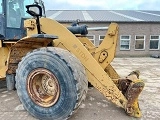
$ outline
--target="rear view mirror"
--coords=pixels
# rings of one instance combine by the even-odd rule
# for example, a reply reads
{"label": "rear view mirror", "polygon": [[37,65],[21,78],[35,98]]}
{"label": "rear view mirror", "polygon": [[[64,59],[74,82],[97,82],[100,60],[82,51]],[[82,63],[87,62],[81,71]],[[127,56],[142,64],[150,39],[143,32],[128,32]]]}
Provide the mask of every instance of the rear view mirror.
{"label": "rear view mirror", "polygon": [[27,10],[26,12],[30,14],[32,16],[36,17],[37,30],[39,31],[37,31],[39,35],[40,34],[41,34],[40,24],[39,17],[43,16],[42,15],[42,7],[37,4],[32,4],[34,5],[28,5],[26,6]]}
{"label": "rear view mirror", "polygon": [[37,17],[42,16],[42,10],[41,6],[37,5],[39,4],[35,4],[33,5],[28,5],[26,6],[27,10],[26,12],[30,14],[32,16]]}

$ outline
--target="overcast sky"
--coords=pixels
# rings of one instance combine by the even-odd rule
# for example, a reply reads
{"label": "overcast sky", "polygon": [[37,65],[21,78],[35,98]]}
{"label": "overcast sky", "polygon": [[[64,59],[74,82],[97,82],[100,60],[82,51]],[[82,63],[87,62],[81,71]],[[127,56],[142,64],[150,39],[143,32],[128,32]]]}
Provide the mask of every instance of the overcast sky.
{"label": "overcast sky", "polygon": [[160,0],[43,0],[45,4],[46,10],[159,10],[160,12]]}

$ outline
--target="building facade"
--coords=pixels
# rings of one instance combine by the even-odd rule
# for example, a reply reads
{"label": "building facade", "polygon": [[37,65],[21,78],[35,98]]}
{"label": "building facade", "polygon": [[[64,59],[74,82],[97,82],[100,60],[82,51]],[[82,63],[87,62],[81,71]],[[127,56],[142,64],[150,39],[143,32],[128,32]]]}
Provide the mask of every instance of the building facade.
{"label": "building facade", "polygon": [[[111,22],[115,22],[118,23],[119,27],[119,34],[116,52],[116,56],[119,57],[129,57],[136,56],[134,57],[143,56],[160,55],[160,11],[109,11],[48,11],[46,16],[52,19],[55,19],[63,24],[70,24],[76,20],[78,19],[80,20],[80,24],[85,24],[89,27],[108,27]],[[86,36],[97,46],[101,43],[106,33],[106,31],[89,31],[89,34]]]}

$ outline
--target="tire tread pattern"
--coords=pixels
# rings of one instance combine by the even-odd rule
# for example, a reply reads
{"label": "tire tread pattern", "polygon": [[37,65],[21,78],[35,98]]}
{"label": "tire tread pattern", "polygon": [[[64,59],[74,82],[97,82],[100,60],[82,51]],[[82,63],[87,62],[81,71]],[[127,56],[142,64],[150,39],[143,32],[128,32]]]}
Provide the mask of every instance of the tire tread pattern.
{"label": "tire tread pattern", "polygon": [[[22,61],[18,64],[18,68],[21,67],[23,66],[23,60],[27,59],[31,54],[34,54],[41,51],[44,52],[50,53],[55,55],[60,59],[64,61],[71,70],[74,77],[74,80],[76,85],[77,93],[77,97],[76,104],[73,111],[69,114],[67,119],[76,111],[84,100],[85,100],[88,88],[88,81],[86,76],[84,67],[83,66],[79,60],[80,59],[78,59],[72,54],[68,51],[60,48],[54,47],[44,47],[42,48],[36,49],[28,53],[27,54],[26,56],[22,58]],[[17,89],[18,96],[21,96],[21,92],[20,94],[18,90]],[[20,69],[17,69],[16,72],[16,74],[21,71],[18,70]],[[18,80],[18,76],[16,75],[16,80],[17,80]],[[21,101],[21,97],[19,97]],[[17,82],[18,82],[18,81],[15,81]]]}

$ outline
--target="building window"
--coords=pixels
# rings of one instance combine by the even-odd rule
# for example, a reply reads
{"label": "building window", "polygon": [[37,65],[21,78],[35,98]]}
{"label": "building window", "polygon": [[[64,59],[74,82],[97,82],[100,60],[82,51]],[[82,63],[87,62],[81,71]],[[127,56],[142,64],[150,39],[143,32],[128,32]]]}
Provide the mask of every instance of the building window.
{"label": "building window", "polygon": [[130,50],[130,44],[131,36],[129,35],[121,35],[120,38],[120,50]]}
{"label": "building window", "polygon": [[159,43],[160,37],[156,35],[151,35],[150,38],[150,45],[149,49],[152,50],[158,50],[159,48]]}
{"label": "building window", "polygon": [[105,37],[105,35],[99,35],[99,45],[100,45]]}
{"label": "building window", "polygon": [[144,49],[145,45],[145,36],[143,35],[136,35],[135,38],[135,50],[144,50],[145,48]]}
{"label": "building window", "polygon": [[86,37],[95,45],[95,35],[87,35]]}

